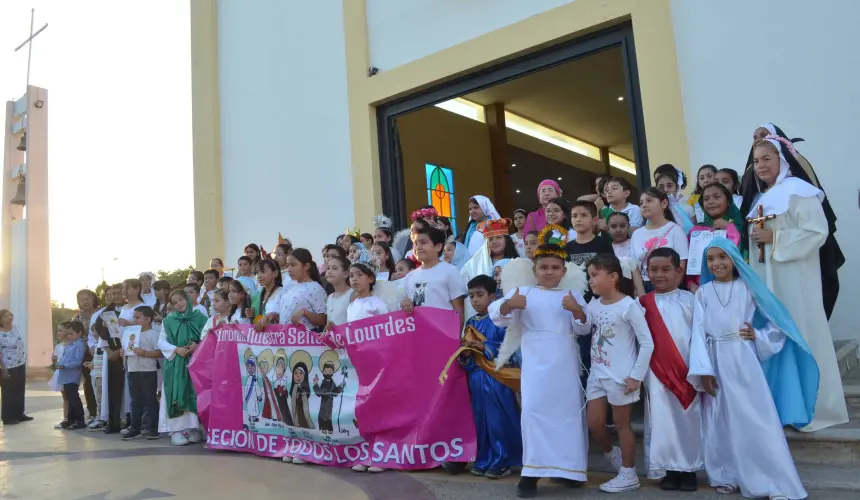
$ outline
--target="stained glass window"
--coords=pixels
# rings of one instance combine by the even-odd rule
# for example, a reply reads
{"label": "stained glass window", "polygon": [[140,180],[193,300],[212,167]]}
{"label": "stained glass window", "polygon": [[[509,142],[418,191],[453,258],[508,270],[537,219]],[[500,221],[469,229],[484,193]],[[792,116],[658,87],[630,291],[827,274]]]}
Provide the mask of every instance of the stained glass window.
{"label": "stained glass window", "polygon": [[444,216],[450,219],[454,233],[457,234],[456,209],[453,173],[451,169],[430,164],[425,164],[426,181],[428,198],[428,205],[432,205],[437,211],[440,216]]}

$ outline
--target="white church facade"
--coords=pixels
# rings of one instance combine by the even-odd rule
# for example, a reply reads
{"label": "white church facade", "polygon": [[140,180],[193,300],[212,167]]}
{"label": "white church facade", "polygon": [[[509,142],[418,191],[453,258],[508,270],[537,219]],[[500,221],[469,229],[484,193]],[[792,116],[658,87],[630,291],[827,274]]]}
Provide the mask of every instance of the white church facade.
{"label": "white church facade", "polygon": [[316,253],[346,228],[356,226],[371,233],[373,217],[382,212],[403,223],[408,212],[433,197],[429,172],[442,172],[451,183],[446,195],[461,225],[468,216],[463,199],[485,193],[506,209],[533,208],[535,186],[522,164],[578,184],[566,190],[592,190],[587,181],[599,172],[626,176],[640,188],[650,184],[651,170],[669,162],[692,174],[704,163],[743,171],[755,129],[764,122],[776,123],[791,137],[804,137],[798,148],[811,161],[839,219],[837,237],[848,259],[841,271],[842,288],[831,324],[834,339],[860,338],[851,308],[860,302],[860,292],[851,280],[860,270],[852,249],[860,247],[860,175],[855,168],[856,118],[860,113],[857,83],[860,78],[860,34],[853,24],[860,16],[860,3],[852,1],[746,0],[320,0],[191,0],[196,264],[204,266],[216,255],[234,263],[247,242],[274,246],[278,232]]}

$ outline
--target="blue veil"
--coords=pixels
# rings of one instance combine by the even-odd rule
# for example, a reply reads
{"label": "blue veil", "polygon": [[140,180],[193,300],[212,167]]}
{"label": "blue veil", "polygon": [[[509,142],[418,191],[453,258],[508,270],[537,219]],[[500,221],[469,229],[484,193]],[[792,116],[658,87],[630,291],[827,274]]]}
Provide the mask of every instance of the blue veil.
{"label": "blue veil", "polygon": [[673,195],[669,195],[669,208],[675,219],[675,221],[683,230],[686,236],[688,235],[694,226],[693,222],[687,214],[681,208],[678,202]]}
{"label": "blue veil", "polygon": [[[791,425],[797,428],[803,427],[812,421],[819,387],[819,370],[809,348],[784,305],[773,294],[745,261],[736,245],[726,238],[720,237],[713,239],[704,250],[702,262],[707,262],[707,250],[713,247],[719,247],[730,257],[741,280],[745,282],[756,304],[756,310],[752,326],[757,329],[764,327],[769,320],[786,335],[787,340],[782,350],[763,363],[762,367],[773,397],[782,425]],[[702,265],[701,286],[714,280],[714,276],[707,267]]]}

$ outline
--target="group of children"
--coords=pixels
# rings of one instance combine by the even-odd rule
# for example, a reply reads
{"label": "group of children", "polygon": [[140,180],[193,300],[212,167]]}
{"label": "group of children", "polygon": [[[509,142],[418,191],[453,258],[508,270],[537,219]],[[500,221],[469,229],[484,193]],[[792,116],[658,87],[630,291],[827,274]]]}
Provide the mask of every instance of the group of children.
{"label": "group of children", "polygon": [[[732,243],[719,238],[706,249],[707,269],[705,283],[696,294],[678,288],[684,275],[679,254],[670,248],[656,249],[647,258],[646,272],[654,291],[635,298],[632,280],[625,278],[619,259],[610,253],[600,253],[587,262],[591,301],[562,283],[566,273],[565,252],[558,246],[543,243],[533,255],[535,284],[509,290],[503,299],[489,302],[495,286],[484,276],[469,283],[469,297],[478,315],[466,321],[488,340],[468,343],[504,367],[514,349],[521,349],[522,425],[510,416],[515,393],[485,372],[478,377],[467,359],[480,452],[471,472],[493,478],[506,474],[509,468],[522,466],[518,497],[535,496],[539,478],[546,477],[575,488],[586,480],[589,433],[618,475],[599,487],[606,492],[630,491],[640,486],[634,465],[635,438],[631,420],[633,406],[642,398],[642,383],[647,390],[645,451],[648,478],[661,478],[660,487],[667,490],[696,491],[696,472],[705,468],[711,485],[723,494],[740,490],[745,497],[805,499],[806,495],[789,453],[779,415],[760,364],[780,351],[784,344],[803,340],[792,336],[771,305],[773,297],[751,273]],[[591,337],[591,367],[584,389],[579,383],[580,352],[575,336]],[[610,409],[618,438],[617,448],[606,424]]]}
{"label": "group of children", "polygon": [[[92,425],[117,432],[124,382],[128,382],[129,415],[124,440],[170,432],[175,445],[203,440],[187,366],[191,355],[209,330],[227,322],[254,324],[258,330],[275,323],[301,324],[323,336],[334,326],[399,309],[409,312],[420,306],[457,311],[463,328],[479,333],[463,340],[472,350],[460,357],[467,372],[479,449],[470,473],[491,478],[503,477],[521,467],[518,496],[532,497],[542,476],[575,488],[586,481],[589,433],[618,475],[600,486],[607,493],[638,489],[632,409],[647,388],[646,457],[649,477],[660,478],[664,490],[696,490],[696,471],[706,469],[711,484],[723,493],[740,489],[745,496],[798,499],[806,496],[791,460],[770,386],[759,366],[790,343],[802,344],[773,303],[779,304],[749,271],[734,241],[715,238],[706,249],[702,274],[690,286],[684,281],[689,241],[675,214],[686,213],[676,194],[652,187],[642,193],[639,206],[628,202],[632,187],[623,177],[599,180],[597,202],[582,198],[569,205],[555,182],[538,188],[543,207],[535,213],[515,212],[513,233],[490,221],[499,217],[486,197],[470,199],[470,225],[462,241],[454,237],[451,222],[428,207],[413,214],[406,242],[391,232],[390,218],[378,216],[376,234],[345,234],[323,249],[323,264],[318,267],[309,251],[281,239],[271,256],[254,243],[247,246],[231,277],[218,257],[206,272],[195,271],[181,290],[147,273],[108,290],[107,306],[94,313],[88,329],[78,322],[60,325],[68,340],[56,368],[70,407],[63,428],[82,428],[83,413],[77,391],[84,350],[81,335],[87,331],[98,340],[89,369],[112,377],[111,388],[99,387],[111,402]],[[728,188],[713,183],[697,191],[703,213],[695,223],[731,228],[737,204]],[[104,331],[103,311],[116,311],[121,328],[140,328],[134,355]],[[476,363],[480,352],[499,369],[519,367],[521,375],[518,394]],[[657,172],[667,190],[683,184],[674,170]],[[384,469],[370,463],[355,465],[355,471],[380,472]],[[614,422],[619,444],[615,445],[606,423]],[[284,461],[302,465],[303,459],[287,455]],[[759,412],[743,411],[754,400]]]}
{"label": "group of children", "polygon": [[[189,293],[200,289],[192,277],[184,289],[171,291],[170,285],[162,281],[153,282],[154,275],[144,272],[139,279],[130,279],[106,289],[103,307],[99,307],[101,300],[91,290],[81,290],[78,294],[80,313],[74,320],[60,323],[56,336],[60,339],[54,354],[56,368],[52,386],[64,394],[64,419],[54,428],[72,430],[85,428],[110,434],[120,434],[123,441],[140,438],[158,439],[165,433],[170,434],[172,443],[178,445],[202,441],[203,434],[196,416],[196,400],[187,369],[190,357],[206,332],[207,310],[191,299]],[[83,371],[91,386],[83,388],[95,399],[87,422],[79,394]],[[215,297],[216,310],[222,310],[226,294],[222,292]]]}

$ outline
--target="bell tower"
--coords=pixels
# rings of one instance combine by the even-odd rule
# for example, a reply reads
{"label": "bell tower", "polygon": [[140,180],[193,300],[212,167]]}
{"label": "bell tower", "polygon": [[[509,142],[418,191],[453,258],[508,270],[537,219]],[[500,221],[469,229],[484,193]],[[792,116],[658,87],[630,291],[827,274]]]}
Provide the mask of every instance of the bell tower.
{"label": "bell tower", "polygon": [[34,370],[50,366],[53,349],[53,338],[51,314],[49,255],[48,168],[48,90],[27,85],[27,92],[21,99],[6,102],[4,161],[0,210],[0,308],[10,309],[14,316],[14,322],[24,336],[28,355],[28,367]]}

